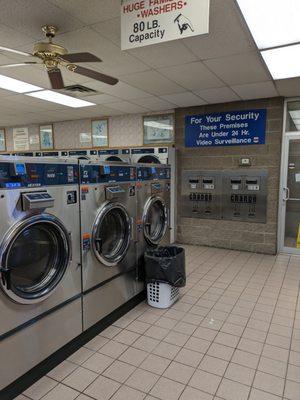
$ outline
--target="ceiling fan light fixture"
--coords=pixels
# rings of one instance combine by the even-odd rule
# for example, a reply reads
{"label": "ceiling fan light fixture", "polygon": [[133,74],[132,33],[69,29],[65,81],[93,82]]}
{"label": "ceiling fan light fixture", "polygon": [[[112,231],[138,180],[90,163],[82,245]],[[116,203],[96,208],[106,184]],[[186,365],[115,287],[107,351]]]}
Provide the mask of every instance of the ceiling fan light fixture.
{"label": "ceiling fan light fixture", "polygon": [[80,108],[84,107],[93,106],[97,104],[93,103],[66,95],[49,90],[43,90],[41,91],[35,92],[26,94],[26,95],[50,102],[56,103],[70,107],[75,108]]}
{"label": "ceiling fan light fixture", "polygon": [[0,75],[0,88],[3,89],[19,93],[25,93],[37,91],[42,90],[43,88],[24,82],[19,80],[2,75]]}

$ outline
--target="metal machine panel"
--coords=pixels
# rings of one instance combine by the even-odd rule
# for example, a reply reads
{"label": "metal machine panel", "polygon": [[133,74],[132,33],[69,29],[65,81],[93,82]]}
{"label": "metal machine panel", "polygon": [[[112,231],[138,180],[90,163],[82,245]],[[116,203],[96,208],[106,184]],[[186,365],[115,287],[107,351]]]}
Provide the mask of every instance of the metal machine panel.
{"label": "metal machine panel", "polygon": [[185,217],[212,219],[221,219],[221,205],[222,183],[222,172],[213,171],[184,170],[182,174],[182,215]]}
{"label": "metal machine panel", "polygon": [[252,222],[266,222],[267,210],[267,170],[236,170],[234,171],[224,171],[223,176],[222,214],[224,219]]}

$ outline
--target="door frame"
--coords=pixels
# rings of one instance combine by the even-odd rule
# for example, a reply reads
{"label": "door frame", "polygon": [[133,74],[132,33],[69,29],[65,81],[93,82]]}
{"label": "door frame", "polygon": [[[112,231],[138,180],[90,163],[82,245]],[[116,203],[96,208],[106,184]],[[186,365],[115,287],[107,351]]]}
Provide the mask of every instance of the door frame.
{"label": "door frame", "polygon": [[299,97],[295,98],[285,99],[284,103],[283,126],[282,146],[281,153],[281,160],[280,183],[279,191],[278,214],[278,226],[277,245],[279,253],[291,254],[300,255],[300,249],[288,247],[284,245],[285,231],[286,207],[286,202],[284,199],[284,189],[287,185],[288,162],[289,148],[289,144],[291,139],[296,138],[300,138],[300,131],[290,131],[286,132],[287,112],[288,103],[295,101],[300,101]]}

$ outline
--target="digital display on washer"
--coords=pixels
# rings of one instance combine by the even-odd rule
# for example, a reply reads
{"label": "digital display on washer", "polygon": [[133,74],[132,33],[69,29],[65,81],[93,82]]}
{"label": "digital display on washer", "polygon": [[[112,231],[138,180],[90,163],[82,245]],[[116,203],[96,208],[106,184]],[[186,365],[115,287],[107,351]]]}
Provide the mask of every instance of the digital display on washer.
{"label": "digital display on washer", "polygon": [[104,173],[105,175],[109,175],[111,171],[111,170],[110,166],[106,165],[104,167]]}
{"label": "digital display on washer", "polygon": [[23,176],[26,175],[26,167],[25,163],[14,163],[14,169],[15,175],[19,176]]}

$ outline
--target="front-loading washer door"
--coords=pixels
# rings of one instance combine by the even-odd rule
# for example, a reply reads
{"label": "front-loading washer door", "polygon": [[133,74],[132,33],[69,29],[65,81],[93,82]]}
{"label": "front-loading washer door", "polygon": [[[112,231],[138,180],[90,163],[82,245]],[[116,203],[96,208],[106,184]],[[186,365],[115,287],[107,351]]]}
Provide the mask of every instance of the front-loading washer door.
{"label": "front-loading washer door", "polygon": [[132,225],[130,217],[125,207],[121,203],[108,202],[100,209],[95,221],[93,229],[93,236],[92,241],[94,253],[100,262],[107,266],[116,266],[119,262],[123,260],[127,253],[131,240]]}
{"label": "front-loading washer door", "polygon": [[168,218],[166,205],[163,199],[157,196],[153,196],[148,199],[145,205],[143,215],[143,226],[144,236],[147,242],[151,245],[158,245],[163,238],[166,232],[168,223]]}
{"label": "front-loading washer door", "polygon": [[155,156],[151,155],[143,155],[138,161],[138,163],[156,164],[161,164],[160,160]]}
{"label": "front-loading washer door", "polygon": [[13,226],[4,238],[0,247],[1,277],[0,284],[4,292],[14,301],[23,304],[28,304],[40,302],[52,294],[64,275],[67,267],[71,258],[71,245],[70,235],[60,220],[49,214],[40,214],[25,219]]}

